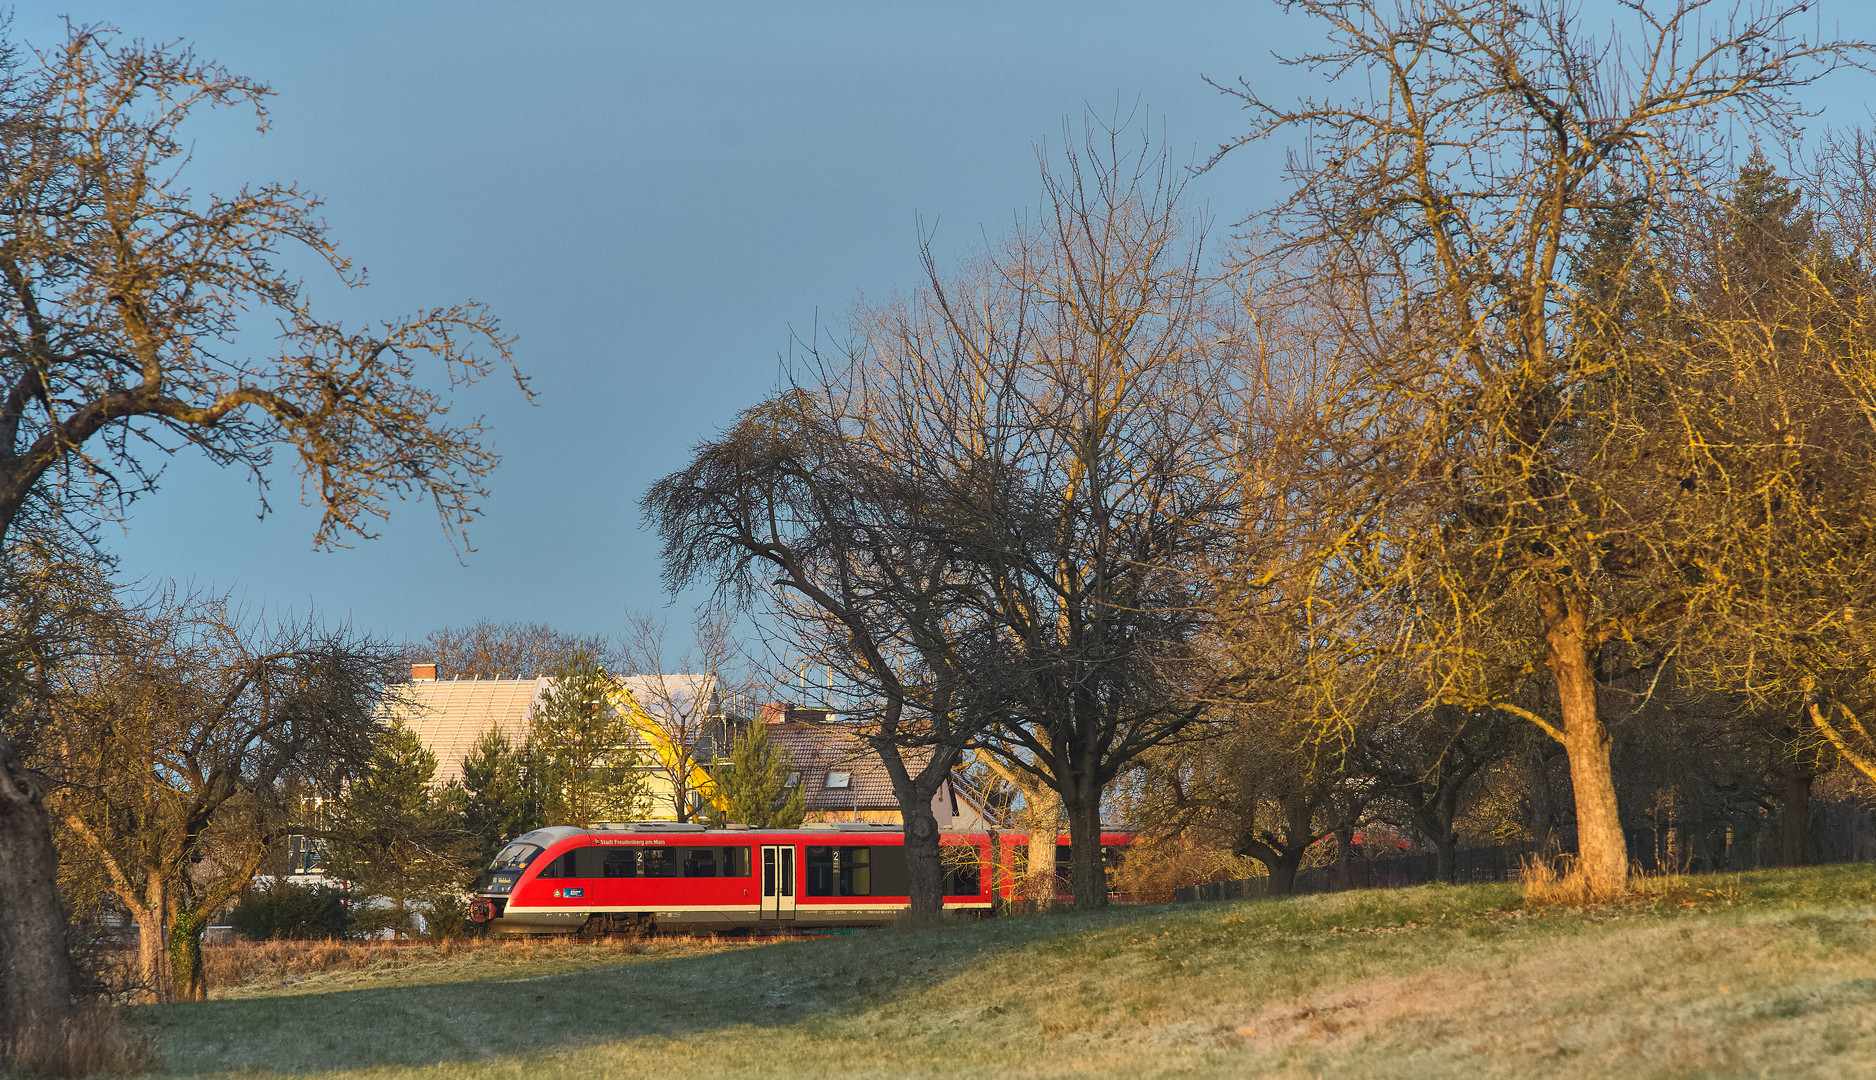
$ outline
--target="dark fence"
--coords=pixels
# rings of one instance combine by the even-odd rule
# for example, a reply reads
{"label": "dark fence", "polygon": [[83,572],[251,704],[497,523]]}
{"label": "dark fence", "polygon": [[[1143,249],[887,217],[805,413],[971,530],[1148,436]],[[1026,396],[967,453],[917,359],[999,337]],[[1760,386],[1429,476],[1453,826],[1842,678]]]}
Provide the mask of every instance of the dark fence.
{"label": "dark fence", "polygon": [[[1769,818],[1691,825],[1626,829],[1630,857],[1643,872],[1716,873],[1777,867],[1781,852],[1777,831]],[[1373,858],[1361,856],[1299,872],[1293,892],[1300,894],[1422,885],[1436,881],[1435,855],[1429,853]],[[1868,806],[1859,803],[1818,801],[1812,804],[1806,846],[1806,864],[1815,865],[1876,861],[1876,823]],[[1455,883],[1519,881],[1521,860],[1531,853],[1523,846],[1462,849],[1455,854]],[[1176,890],[1176,901],[1247,899],[1268,896],[1267,876],[1230,881],[1211,882]]]}

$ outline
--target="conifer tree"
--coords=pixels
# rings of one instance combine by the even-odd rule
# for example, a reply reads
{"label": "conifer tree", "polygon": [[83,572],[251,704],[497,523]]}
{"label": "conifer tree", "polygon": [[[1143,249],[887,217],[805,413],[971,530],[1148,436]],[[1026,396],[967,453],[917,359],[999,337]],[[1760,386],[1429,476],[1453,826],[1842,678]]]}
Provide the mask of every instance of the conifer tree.
{"label": "conifer tree", "polygon": [[765,724],[757,722],[750,725],[746,734],[734,743],[727,765],[714,776],[726,801],[726,818],[760,828],[791,828],[800,824],[805,816],[805,802],[802,785],[788,783],[789,761],[779,746],[769,740]]}
{"label": "conifer tree", "polygon": [[479,862],[486,863],[510,839],[547,823],[540,784],[540,772],[526,746],[515,747],[498,728],[489,728],[462,761],[461,787],[466,826],[477,846]]}
{"label": "conifer tree", "polygon": [[615,704],[616,681],[590,650],[581,648],[557,668],[530,718],[529,750],[538,774],[547,823],[586,826],[596,822],[633,820],[644,812],[648,799],[648,784],[636,746],[638,732]]}
{"label": "conifer tree", "polygon": [[330,841],[330,866],[337,875],[354,883],[361,893],[391,901],[391,927],[401,936],[409,930],[412,905],[456,893],[476,852],[459,815],[432,786],[437,761],[417,735],[400,725],[385,731],[374,751],[370,767],[340,796]]}

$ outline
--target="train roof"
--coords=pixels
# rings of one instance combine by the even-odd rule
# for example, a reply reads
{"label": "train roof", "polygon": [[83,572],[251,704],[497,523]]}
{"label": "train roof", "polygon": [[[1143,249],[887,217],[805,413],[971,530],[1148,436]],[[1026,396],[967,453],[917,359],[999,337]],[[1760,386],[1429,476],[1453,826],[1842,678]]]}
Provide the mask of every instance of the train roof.
{"label": "train roof", "polygon": [[[903,827],[900,823],[880,822],[854,822],[808,823],[788,828],[758,828],[737,824],[716,828],[708,827],[700,823],[683,823],[668,821],[646,821],[642,822],[601,822],[590,828],[555,826],[536,829],[516,839],[546,847],[565,840],[580,837],[638,836],[707,837],[714,839],[745,838],[756,836],[799,835],[903,835]],[[1103,835],[1132,833],[1132,826],[1103,823]]]}

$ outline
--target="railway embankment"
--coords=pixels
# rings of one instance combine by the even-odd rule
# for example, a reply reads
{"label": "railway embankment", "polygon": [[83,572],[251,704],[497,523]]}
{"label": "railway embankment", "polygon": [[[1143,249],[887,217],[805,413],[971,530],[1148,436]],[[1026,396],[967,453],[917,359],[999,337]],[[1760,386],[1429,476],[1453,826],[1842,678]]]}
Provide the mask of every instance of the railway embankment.
{"label": "railway embankment", "polygon": [[158,1028],[165,1064],[176,1075],[745,1077],[1365,1076],[1369,1077],[1699,1075],[1854,1076],[1876,1071],[1876,867],[1849,866],[1651,881],[1630,901],[1592,906],[1533,905],[1512,885],[1432,887],[996,919],[924,931],[896,929],[744,945],[705,939],[398,951],[396,960],[288,974],[283,959],[208,1002],[136,1010]]}

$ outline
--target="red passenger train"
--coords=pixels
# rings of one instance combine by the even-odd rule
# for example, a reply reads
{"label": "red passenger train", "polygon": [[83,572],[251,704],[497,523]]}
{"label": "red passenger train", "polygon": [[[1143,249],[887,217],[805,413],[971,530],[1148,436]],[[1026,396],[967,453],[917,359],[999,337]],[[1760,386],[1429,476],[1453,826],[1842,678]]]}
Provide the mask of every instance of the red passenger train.
{"label": "red passenger train", "polygon": [[[477,886],[470,916],[493,933],[621,932],[657,929],[715,930],[874,926],[890,922],[909,907],[903,831],[897,824],[851,822],[772,830],[661,822],[646,822],[590,829],[560,826],[534,830],[507,844]],[[945,834],[945,911],[987,913],[992,906],[991,837],[981,834]],[[1002,833],[1002,881],[1009,881],[1013,854],[1028,845],[1025,833]],[[1101,836],[1110,868],[1132,835],[1116,831]]]}

